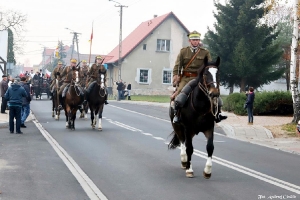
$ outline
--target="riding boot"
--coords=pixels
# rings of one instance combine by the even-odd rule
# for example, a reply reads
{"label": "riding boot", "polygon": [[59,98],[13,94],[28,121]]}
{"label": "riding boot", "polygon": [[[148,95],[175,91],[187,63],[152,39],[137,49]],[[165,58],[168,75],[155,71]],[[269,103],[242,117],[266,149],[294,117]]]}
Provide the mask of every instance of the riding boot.
{"label": "riding boot", "polygon": [[218,112],[216,116],[215,121],[217,123],[221,122],[223,120],[227,119],[227,116],[225,116],[221,115],[221,108],[219,105],[218,110]]}
{"label": "riding boot", "polygon": [[179,107],[177,102],[175,102],[174,113],[173,123],[179,123],[180,121],[180,119],[178,115],[179,115]]}
{"label": "riding boot", "polygon": [[53,96],[53,93],[51,91],[49,94],[50,98],[48,99],[52,100]]}
{"label": "riding boot", "polygon": [[128,100],[131,100],[131,98],[132,97],[128,96]]}

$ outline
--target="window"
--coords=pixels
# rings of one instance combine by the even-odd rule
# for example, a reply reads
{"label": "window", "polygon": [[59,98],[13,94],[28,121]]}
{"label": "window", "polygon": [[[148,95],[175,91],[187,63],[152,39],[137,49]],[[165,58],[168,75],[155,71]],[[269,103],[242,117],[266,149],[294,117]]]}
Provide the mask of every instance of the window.
{"label": "window", "polygon": [[148,80],[149,70],[145,69],[140,69],[139,82],[142,83],[148,83]]}
{"label": "window", "polygon": [[146,50],[147,44],[143,44],[143,50]]}
{"label": "window", "polygon": [[170,50],[170,40],[158,39],[157,40],[157,51],[165,51],[169,52]]}
{"label": "window", "polygon": [[172,70],[170,69],[164,69],[163,72],[163,84],[171,84],[172,80],[171,82],[172,78]]}

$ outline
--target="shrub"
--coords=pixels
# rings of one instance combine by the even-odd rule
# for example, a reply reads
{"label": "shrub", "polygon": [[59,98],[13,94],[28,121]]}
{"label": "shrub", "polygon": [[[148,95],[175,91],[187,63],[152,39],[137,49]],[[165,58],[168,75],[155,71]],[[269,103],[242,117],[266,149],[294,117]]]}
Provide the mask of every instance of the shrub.
{"label": "shrub", "polygon": [[[269,92],[263,91],[265,92],[255,92],[254,108],[253,111],[254,115],[289,115],[293,114],[293,105],[291,93],[287,91],[277,91]],[[245,93],[233,93],[228,96],[224,101],[223,110],[227,111],[232,112],[239,115],[245,115],[247,114],[247,110],[243,108],[243,106],[246,100],[246,96]]]}

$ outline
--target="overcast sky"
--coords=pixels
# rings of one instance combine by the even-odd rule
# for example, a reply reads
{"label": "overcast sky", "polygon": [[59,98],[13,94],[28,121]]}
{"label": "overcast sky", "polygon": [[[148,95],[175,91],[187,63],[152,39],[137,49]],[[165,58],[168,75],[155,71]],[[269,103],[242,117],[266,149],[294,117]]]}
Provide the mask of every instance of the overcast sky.
{"label": "overcast sky", "polygon": [[[27,14],[28,20],[25,27],[27,31],[23,33],[25,37],[24,56],[17,55],[17,62],[24,63],[27,65],[39,64],[42,59],[43,46],[50,48],[55,48],[58,40],[62,40],[65,45],[71,45],[73,36],[67,28],[80,33],[79,38],[79,52],[89,54],[89,43],[92,27],[92,23],[94,20],[94,36],[92,48],[92,54],[107,54],[118,45],[119,39],[120,18],[119,13],[120,8],[115,6],[117,3],[107,0],[84,0],[86,1],[63,0],[0,0],[1,8],[5,10],[12,9]],[[204,36],[208,26],[212,28],[215,21],[213,14],[214,9],[213,0],[186,0],[182,1],[166,0],[120,0],[116,2],[129,7],[123,8],[123,39],[135,29],[142,22],[152,19],[154,15],[163,15],[172,11],[190,31],[197,30]]]}

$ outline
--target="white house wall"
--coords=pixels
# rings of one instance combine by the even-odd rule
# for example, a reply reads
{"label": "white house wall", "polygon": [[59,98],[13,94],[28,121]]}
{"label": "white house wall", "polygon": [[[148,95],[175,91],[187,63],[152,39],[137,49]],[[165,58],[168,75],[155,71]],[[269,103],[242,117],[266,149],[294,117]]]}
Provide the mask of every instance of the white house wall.
{"label": "white house wall", "polygon": [[[188,45],[187,33],[177,21],[173,17],[169,17],[156,29],[129,54],[122,63],[122,69],[121,73],[123,82],[130,83],[132,84],[132,94],[153,95],[167,95],[172,93],[173,89],[172,84],[163,84],[163,69],[168,69],[173,70],[174,65],[178,54],[181,48]],[[170,52],[156,52],[157,39],[170,39]],[[137,73],[137,69],[149,69],[151,72],[151,77],[149,77],[149,84],[143,84],[139,83],[139,77]],[[143,51],[143,44],[147,44],[147,49]]]}

